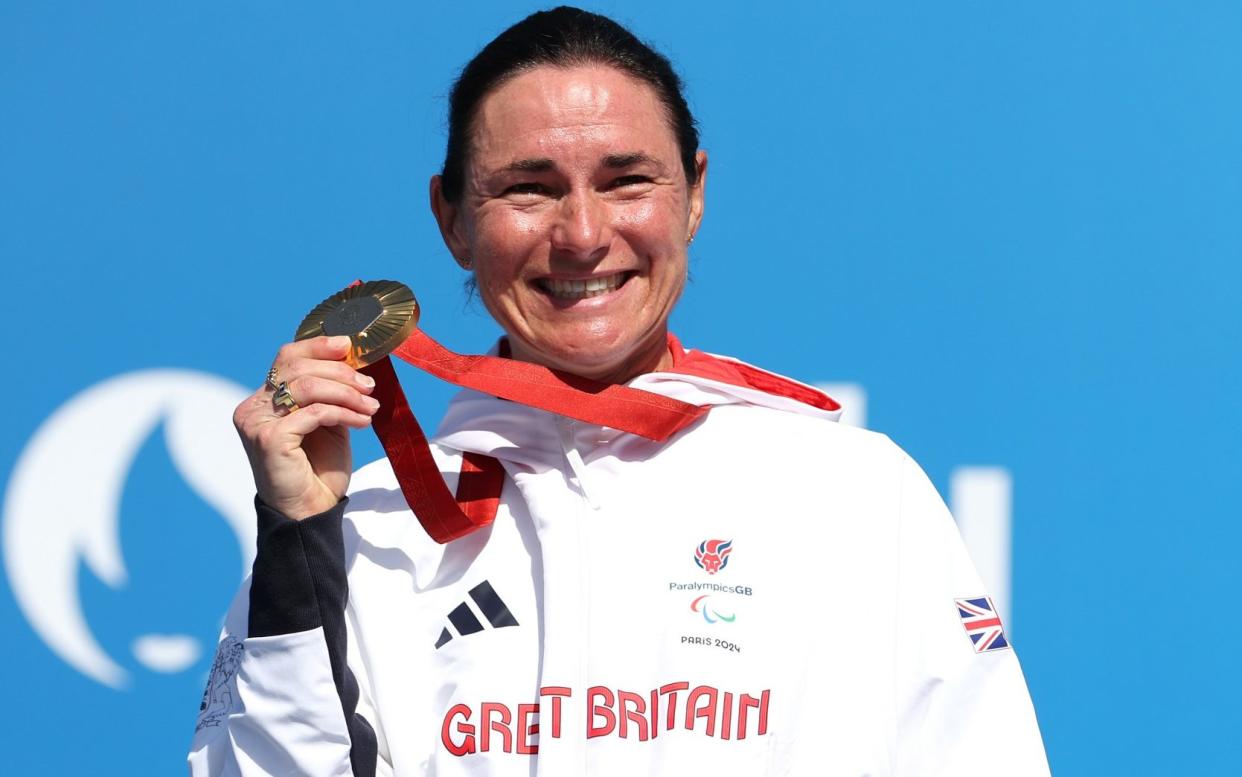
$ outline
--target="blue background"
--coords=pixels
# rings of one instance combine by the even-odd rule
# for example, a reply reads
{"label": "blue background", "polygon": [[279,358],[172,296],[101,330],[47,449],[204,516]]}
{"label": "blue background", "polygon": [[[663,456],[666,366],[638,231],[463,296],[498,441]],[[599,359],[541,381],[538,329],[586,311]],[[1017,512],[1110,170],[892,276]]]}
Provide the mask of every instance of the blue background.
{"label": "blue background", "polygon": [[[807,381],[856,380],[869,394],[869,423],[905,445],[943,489],[958,464],[1004,465],[1014,474],[1014,605],[1018,645],[1056,774],[1218,775],[1242,773],[1238,607],[1242,304],[1242,7],[1235,3],[612,3],[594,3],[670,54],[685,76],[711,161],[706,222],[692,250],[693,279],[673,324],[686,344],[734,355]],[[537,6],[526,3],[368,3],[24,3],[0,2],[0,258],[8,291],[0,473],[7,474],[38,425],[71,396],[113,375],[150,367],[193,368],[254,386],[309,305],[355,277],[404,279],[420,294],[426,329],[449,347],[472,352],[488,347],[497,329],[466,293],[426,208],[427,179],[443,157],[445,96],[457,68],[498,31]],[[212,641],[237,580],[238,547],[228,528],[180,482],[157,435],[143,448],[126,484],[121,527],[131,584],[117,591],[84,574],[82,604],[100,641],[136,678],[126,692],[96,684],[60,661],[28,626],[7,587],[0,586],[5,773],[180,774],[210,656],[182,674],[157,675],[124,658],[133,634],[159,627]],[[451,390],[406,369],[402,377],[427,426],[434,426]],[[360,460],[379,449],[359,434]]]}

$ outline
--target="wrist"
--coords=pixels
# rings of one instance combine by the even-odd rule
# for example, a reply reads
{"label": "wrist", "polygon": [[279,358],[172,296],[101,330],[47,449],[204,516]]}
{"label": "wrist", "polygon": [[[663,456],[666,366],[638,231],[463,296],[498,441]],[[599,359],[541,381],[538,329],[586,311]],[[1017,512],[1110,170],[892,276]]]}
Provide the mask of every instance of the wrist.
{"label": "wrist", "polygon": [[300,521],[327,512],[333,508],[344,498],[328,492],[326,488],[319,493],[307,495],[292,499],[269,498],[262,494],[256,495],[260,501],[274,511],[294,521]]}

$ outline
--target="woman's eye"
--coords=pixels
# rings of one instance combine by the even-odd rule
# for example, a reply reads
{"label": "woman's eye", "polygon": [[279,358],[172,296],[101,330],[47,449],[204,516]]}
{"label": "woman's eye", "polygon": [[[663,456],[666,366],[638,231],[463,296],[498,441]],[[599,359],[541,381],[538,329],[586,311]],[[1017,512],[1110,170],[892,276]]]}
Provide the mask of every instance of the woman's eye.
{"label": "woman's eye", "polygon": [[620,177],[614,180],[612,184],[612,188],[618,188],[647,183],[651,179],[642,175],[630,175]]}
{"label": "woman's eye", "polygon": [[547,189],[543,184],[532,182],[523,182],[509,186],[505,191],[505,194],[516,194],[520,195],[531,194],[541,194],[546,193]]}

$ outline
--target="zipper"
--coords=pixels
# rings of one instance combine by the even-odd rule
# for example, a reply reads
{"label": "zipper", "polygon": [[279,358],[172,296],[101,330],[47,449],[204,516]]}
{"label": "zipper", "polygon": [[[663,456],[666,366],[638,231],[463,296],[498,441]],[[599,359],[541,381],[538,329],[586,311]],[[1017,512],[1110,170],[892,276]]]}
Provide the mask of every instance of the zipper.
{"label": "zipper", "polygon": [[[576,692],[582,694],[584,714],[589,717],[591,713],[586,697],[590,679],[592,614],[590,605],[591,587],[591,522],[587,520],[574,520],[573,525],[576,533],[579,577],[579,600],[581,609],[578,620],[580,631],[578,636],[579,648],[577,687]],[[563,454],[569,470],[566,477],[576,489],[584,503],[594,512],[601,508],[593,495],[589,483],[590,479],[585,462],[576,443],[577,422],[560,416],[558,427]],[[588,741],[581,740],[577,743],[580,762],[577,772],[585,777],[589,773]]]}
{"label": "zipper", "polygon": [[601,507],[593,494],[589,482],[586,465],[576,444],[576,422],[563,417],[559,419],[558,429],[563,452],[572,474],[571,481],[576,487],[583,499],[592,510],[597,512]]}

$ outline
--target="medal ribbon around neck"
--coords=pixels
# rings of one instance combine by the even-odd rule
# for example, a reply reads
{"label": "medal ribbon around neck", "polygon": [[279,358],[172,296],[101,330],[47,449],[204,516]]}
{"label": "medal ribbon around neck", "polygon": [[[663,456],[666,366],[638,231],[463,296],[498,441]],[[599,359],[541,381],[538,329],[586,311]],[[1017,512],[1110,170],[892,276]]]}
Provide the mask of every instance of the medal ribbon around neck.
{"label": "medal ribbon around neck", "polygon": [[[661,443],[701,418],[709,409],[633,388],[599,382],[535,364],[488,356],[462,355],[450,351],[416,328],[418,307],[409,289],[390,280],[365,283],[357,282],[317,306],[298,329],[297,340],[322,334],[349,334],[353,343],[348,361],[377,382],[371,395],[381,403],[371,423],[386,453],[408,505],[434,540],[445,544],[493,522],[505,476],[499,460],[480,454],[465,452],[456,494],[449,492],[423,432],[406,399],[387,352],[446,382],[587,423],[610,427]],[[387,309],[369,300],[396,299],[400,314],[394,321],[383,318]],[[340,302],[361,300],[342,316]],[[365,312],[366,323],[358,321],[357,311]]]}

